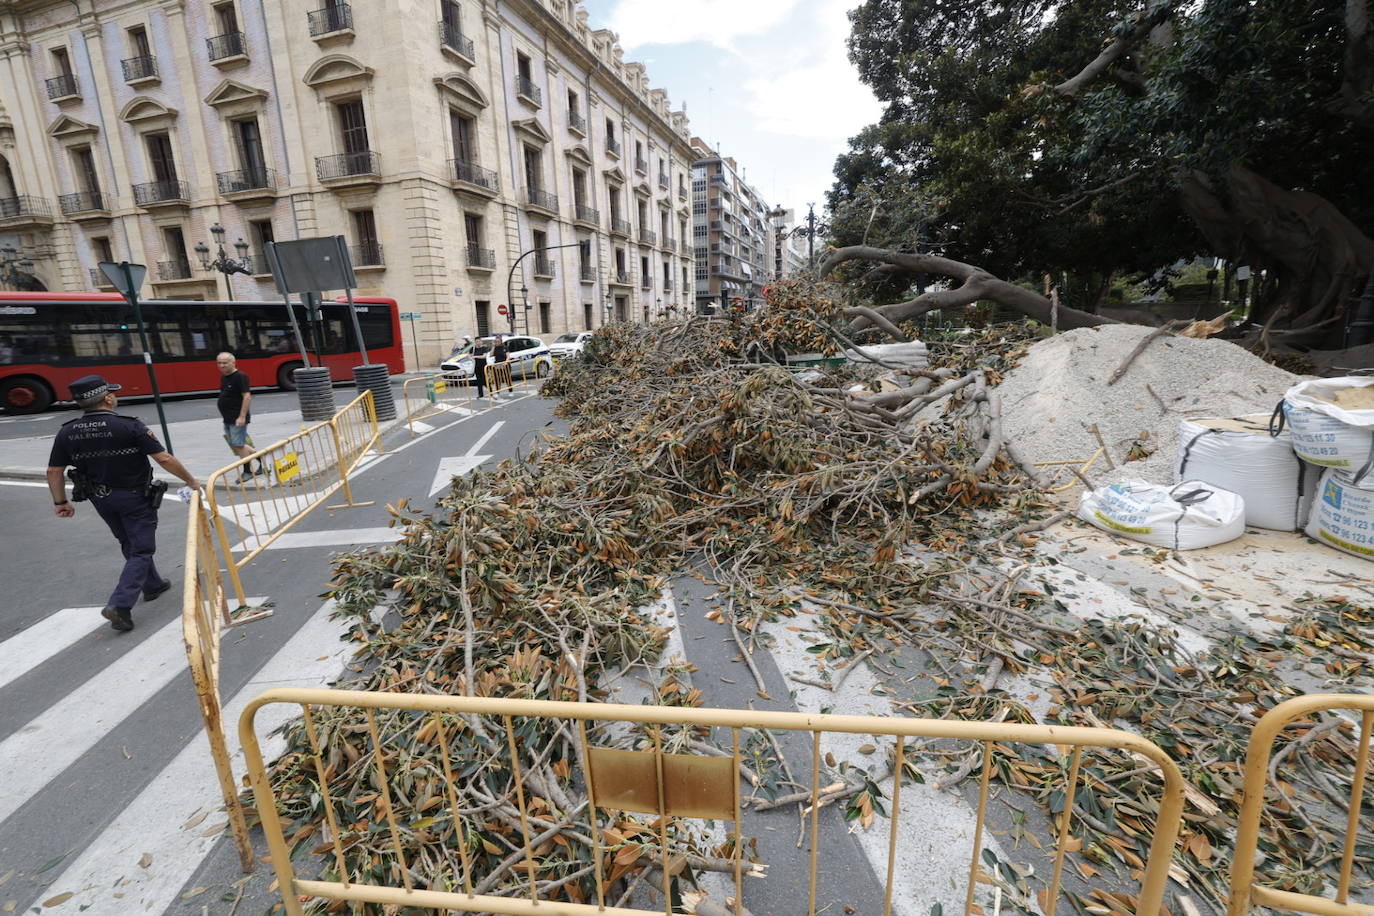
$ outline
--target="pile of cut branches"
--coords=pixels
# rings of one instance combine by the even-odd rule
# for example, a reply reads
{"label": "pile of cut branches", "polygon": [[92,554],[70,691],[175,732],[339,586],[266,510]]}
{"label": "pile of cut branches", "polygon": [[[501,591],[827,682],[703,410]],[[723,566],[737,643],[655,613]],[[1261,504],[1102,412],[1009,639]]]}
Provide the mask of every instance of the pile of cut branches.
{"label": "pile of cut branches", "polygon": [[[339,560],[333,591],[359,644],[358,689],[565,700],[598,699],[608,678],[631,663],[657,659],[665,633],[642,608],[683,570],[707,569],[721,587],[722,620],[741,646],[759,639],[762,620],[796,613],[804,599],[821,608],[846,664],[902,643],[934,654],[944,675],[935,701],[910,710],[918,715],[1028,721],[1026,706],[997,686],[1002,673],[1034,674],[1054,684],[1053,722],[1133,727],[1180,757],[1197,797],[1214,795],[1212,811],[1187,823],[1181,871],[1205,904],[1218,900],[1222,854],[1237,810],[1238,758],[1253,718],[1292,691],[1252,643],[1221,646],[1207,659],[1188,658],[1167,631],[1139,621],[1100,623],[1054,620],[1054,596],[1021,584],[1035,532],[1060,517],[1037,490],[1037,475],[1003,436],[996,380],[1036,331],[1030,326],[991,328],[922,371],[853,363],[803,379],[775,361],[780,348],[833,351],[851,344],[805,290],[783,291],[787,308],[643,326],[609,325],[545,387],[572,423],[569,435],[547,441],[521,461],[459,479],[433,514],[392,506],[401,541]],[[598,861],[588,830],[579,741],[561,722],[521,720],[511,733],[475,718],[442,722],[400,715],[378,718],[390,780],[381,792],[369,724],[359,711],[319,711],[315,718],[349,876],[400,885],[403,860],[416,886],[449,889],[468,858],[480,893],[527,893],[512,745],[533,758],[518,776],[533,813],[540,893],[579,902],[593,901],[597,867],[620,901],[658,886],[650,822],[629,817],[603,823],[614,849]],[[1138,801],[1150,792],[1149,775],[1128,766],[1084,765],[1089,787],[1074,802],[1083,878],[1108,868],[1127,881],[1146,851],[1154,815]],[[320,871],[338,877],[339,867],[319,831],[325,812],[306,730],[295,723],[272,773],[295,848],[321,855]],[[1276,859],[1294,887],[1320,886],[1333,841],[1328,832],[1277,807],[1266,814]],[[997,770],[1004,781],[1053,809],[1064,764],[1041,749]],[[683,881],[699,869],[729,869],[730,848],[705,846],[685,832],[673,834]],[[1332,725],[1304,750],[1344,760],[1350,737]],[[871,813],[882,774],[871,773],[843,792]],[[695,693],[668,682],[657,692],[660,703],[698,703]],[[643,746],[645,734],[597,732],[597,743]],[[972,767],[956,760],[940,785],[957,786]],[[1330,628],[1349,616],[1327,612],[1308,623]],[[391,604],[394,623],[374,624],[376,605]],[[852,780],[830,763],[826,784]],[[1276,779],[1307,757],[1292,753]],[[386,825],[400,826],[400,857]]]}

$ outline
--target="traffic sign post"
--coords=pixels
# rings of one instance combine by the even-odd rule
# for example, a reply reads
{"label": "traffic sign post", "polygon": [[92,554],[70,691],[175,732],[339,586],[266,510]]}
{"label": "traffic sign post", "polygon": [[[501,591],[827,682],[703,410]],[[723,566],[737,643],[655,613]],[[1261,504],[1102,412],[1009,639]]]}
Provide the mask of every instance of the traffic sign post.
{"label": "traffic sign post", "polygon": [[414,322],[422,317],[422,313],[409,312],[399,314],[399,318],[410,322],[413,346],[415,353],[415,367],[418,372],[421,367],[420,353],[418,345],[418,334]]}
{"label": "traffic sign post", "polygon": [[167,451],[172,451],[172,445],[148,340],[138,297],[138,291],[147,276],[147,265],[124,262],[100,262],[98,267],[115,288],[129,302],[132,307],[141,342],[143,361],[147,370],[163,437],[163,444]]}

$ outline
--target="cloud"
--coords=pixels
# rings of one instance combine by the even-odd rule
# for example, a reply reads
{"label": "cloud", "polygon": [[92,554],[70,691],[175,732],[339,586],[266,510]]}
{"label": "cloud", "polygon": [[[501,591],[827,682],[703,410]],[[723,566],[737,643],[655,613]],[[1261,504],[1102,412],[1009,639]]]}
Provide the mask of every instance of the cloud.
{"label": "cloud", "polygon": [[677,44],[700,41],[730,49],[738,38],[761,34],[785,21],[801,0],[630,0],[619,0],[609,17],[609,26],[620,35],[622,45],[628,49],[650,44]]}

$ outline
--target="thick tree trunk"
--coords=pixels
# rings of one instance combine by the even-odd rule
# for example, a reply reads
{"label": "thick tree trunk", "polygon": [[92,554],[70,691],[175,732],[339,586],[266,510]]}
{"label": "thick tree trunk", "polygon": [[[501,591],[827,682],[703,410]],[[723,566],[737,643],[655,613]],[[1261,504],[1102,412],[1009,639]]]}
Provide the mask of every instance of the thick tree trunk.
{"label": "thick tree trunk", "polygon": [[[1035,292],[997,278],[982,268],[935,255],[899,252],[868,246],[851,246],[834,250],[819,267],[819,276],[826,277],[842,264],[852,260],[876,261],[917,274],[934,274],[961,281],[958,287],[926,292],[908,301],[877,307],[872,310],[894,325],[934,310],[968,306],[981,299],[989,299],[1048,325],[1052,324],[1063,330],[1117,323],[1111,319],[1062,306],[1056,309],[1049,299]],[[848,329],[851,333],[874,325],[863,313],[868,310],[848,309],[843,312],[853,320]]]}
{"label": "thick tree trunk", "polygon": [[[1261,266],[1271,273],[1272,292],[1267,297],[1283,311],[1276,318],[1285,327],[1295,329],[1321,326],[1320,338],[1327,334],[1374,263],[1374,242],[1327,200],[1311,192],[1285,190],[1240,165],[1228,172],[1224,194],[1204,175],[1194,172],[1183,179],[1182,204],[1218,253],[1231,262]],[[1267,303],[1261,301],[1259,312],[1269,318]]]}

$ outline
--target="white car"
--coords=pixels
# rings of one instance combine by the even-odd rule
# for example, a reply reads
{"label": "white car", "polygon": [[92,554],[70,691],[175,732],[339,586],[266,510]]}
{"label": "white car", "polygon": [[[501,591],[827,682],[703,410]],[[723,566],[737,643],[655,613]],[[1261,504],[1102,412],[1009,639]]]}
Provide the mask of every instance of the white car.
{"label": "white car", "polygon": [[550,346],[550,352],[555,361],[580,355],[584,348],[594,335],[590,330],[582,332],[571,332],[560,335]]}
{"label": "white car", "polygon": [[[504,337],[508,360],[511,364],[511,378],[525,378],[532,375],[539,378],[547,377],[554,370],[549,348],[539,338],[520,336]],[[463,383],[473,377],[473,350],[477,349],[486,354],[490,365],[490,347],[485,344],[471,342],[456,349],[440,366],[441,371],[455,381]]]}

